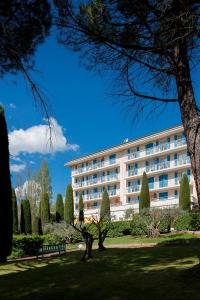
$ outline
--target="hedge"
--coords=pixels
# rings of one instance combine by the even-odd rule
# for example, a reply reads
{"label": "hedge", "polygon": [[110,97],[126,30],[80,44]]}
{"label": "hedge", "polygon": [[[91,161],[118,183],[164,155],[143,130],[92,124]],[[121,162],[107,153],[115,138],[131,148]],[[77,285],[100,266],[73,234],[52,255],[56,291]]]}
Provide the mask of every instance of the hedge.
{"label": "hedge", "polygon": [[200,213],[196,212],[192,212],[190,213],[186,213],[178,217],[175,223],[174,228],[176,230],[188,230],[195,231],[200,230]]}
{"label": "hedge", "polygon": [[44,237],[43,236],[33,235],[27,235],[25,236],[23,235],[13,236],[13,250],[11,255],[12,257],[30,255],[36,255],[37,253],[37,249],[41,247],[44,241]]}

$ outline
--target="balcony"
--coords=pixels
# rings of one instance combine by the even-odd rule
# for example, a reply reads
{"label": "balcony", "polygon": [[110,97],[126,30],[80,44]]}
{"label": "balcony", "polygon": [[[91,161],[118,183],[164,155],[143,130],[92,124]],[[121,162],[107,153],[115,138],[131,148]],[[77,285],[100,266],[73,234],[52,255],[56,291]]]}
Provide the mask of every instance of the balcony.
{"label": "balcony", "polygon": [[[82,195],[84,201],[94,200],[97,199],[101,199],[102,197],[103,192],[97,192],[95,193],[94,193]],[[118,189],[112,189],[108,191],[108,193],[109,197],[118,196],[120,195],[120,190]],[[75,197],[75,201],[78,202],[79,197]]]}
{"label": "balcony", "polygon": [[131,169],[133,170],[128,170],[127,173],[127,177],[133,176],[138,174],[138,169]]}
{"label": "balcony", "polygon": [[92,171],[101,169],[118,165],[116,161],[116,159],[112,159],[110,160],[106,160],[99,162],[98,162],[95,164],[88,164],[88,165],[83,167],[79,167],[75,170],[73,172],[73,176],[75,175],[79,175],[85,173],[90,173]]}
{"label": "balcony", "polygon": [[111,182],[118,181],[119,179],[119,175],[117,174],[110,174],[110,175],[94,178],[90,179],[86,181],[81,181],[74,184],[74,188],[82,188],[90,186],[102,184],[106,182]]}
{"label": "balcony", "polygon": [[190,164],[190,159],[188,156],[184,158],[179,158],[174,160],[174,166],[180,166],[188,164]]}
{"label": "balcony", "polygon": [[140,185],[133,185],[135,186],[130,186],[127,188],[127,192],[130,193],[136,192],[140,191]]}
{"label": "balcony", "polygon": [[146,166],[146,170],[147,174],[149,172],[158,171],[156,170],[161,170],[165,169],[170,168],[170,161],[164,161],[166,162],[162,162],[155,164],[153,164],[149,166]]}

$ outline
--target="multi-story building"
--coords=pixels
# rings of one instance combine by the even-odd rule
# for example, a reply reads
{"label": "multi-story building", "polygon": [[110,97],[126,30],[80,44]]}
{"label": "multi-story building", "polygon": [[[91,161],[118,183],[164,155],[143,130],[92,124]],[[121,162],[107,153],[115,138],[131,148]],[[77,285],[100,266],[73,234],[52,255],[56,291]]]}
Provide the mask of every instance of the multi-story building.
{"label": "multi-story building", "polygon": [[86,216],[94,215],[98,213],[104,188],[108,191],[110,198],[112,216],[116,219],[123,219],[125,212],[128,208],[132,208],[137,212],[139,208],[139,195],[141,187],[142,176],[144,171],[147,173],[149,184],[151,203],[151,207],[172,207],[178,205],[178,201],[180,186],[180,180],[183,174],[187,174],[189,179],[191,192],[191,199],[194,203],[197,197],[193,177],[191,171],[190,159],[187,153],[186,142],[182,126],[179,126],[131,141],[125,140],[122,144],[76,159],[68,162],[64,165],[72,168],[72,184],[75,202],[75,210],[77,213],[78,207],[79,193],[83,195],[85,211]]}

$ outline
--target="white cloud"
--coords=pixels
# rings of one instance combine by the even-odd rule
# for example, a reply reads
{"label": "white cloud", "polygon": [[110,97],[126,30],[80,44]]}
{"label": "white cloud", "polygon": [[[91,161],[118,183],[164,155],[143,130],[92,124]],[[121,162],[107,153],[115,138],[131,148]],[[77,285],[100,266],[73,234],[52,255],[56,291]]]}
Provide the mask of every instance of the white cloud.
{"label": "white cloud", "polygon": [[63,152],[69,150],[75,151],[79,149],[79,146],[76,144],[69,144],[66,138],[63,133],[63,129],[54,118],[51,118],[52,131],[51,136],[51,144],[50,141],[50,132],[49,128],[47,124],[34,126],[24,130],[24,129],[13,130],[9,135],[10,153],[15,156],[19,155],[21,153],[28,153],[30,154],[35,153],[46,154],[50,153]]}
{"label": "white cloud", "polygon": [[14,103],[10,103],[9,106],[11,109],[16,109],[16,105]]}
{"label": "white cloud", "polygon": [[10,167],[11,172],[17,173],[25,169],[26,165],[24,164],[11,164]]}

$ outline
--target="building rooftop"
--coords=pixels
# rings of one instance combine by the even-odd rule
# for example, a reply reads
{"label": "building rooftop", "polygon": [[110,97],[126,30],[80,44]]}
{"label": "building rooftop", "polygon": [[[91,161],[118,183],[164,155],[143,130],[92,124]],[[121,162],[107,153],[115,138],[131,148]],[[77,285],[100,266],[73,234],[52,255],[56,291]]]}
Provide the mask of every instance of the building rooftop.
{"label": "building rooftop", "polygon": [[128,139],[124,140],[124,142],[120,144],[107,148],[101,150],[84,156],[79,157],[75,159],[65,163],[65,166],[71,167],[80,163],[87,161],[91,159],[94,159],[100,156],[108,155],[111,153],[126,149],[130,147],[131,146],[136,146],[141,144],[142,143],[150,141],[158,138],[162,138],[162,136],[166,136],[168,134],[172,134],[176,132],[180,132],[183,130],[183,126],[179,124],[179,126],[172,127],[164,130],[155,132],[129,141]]}

